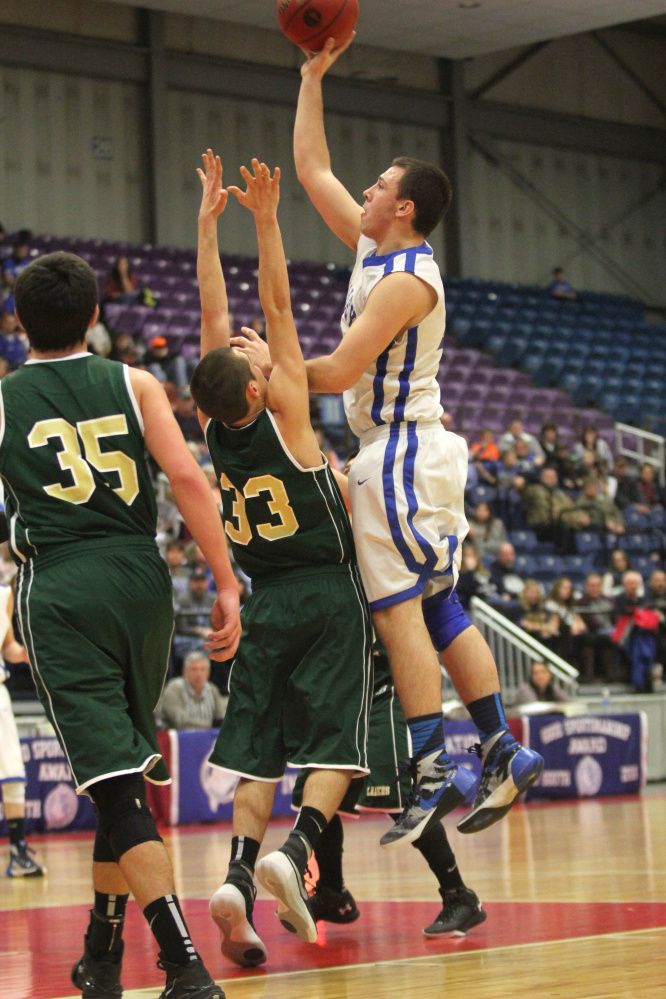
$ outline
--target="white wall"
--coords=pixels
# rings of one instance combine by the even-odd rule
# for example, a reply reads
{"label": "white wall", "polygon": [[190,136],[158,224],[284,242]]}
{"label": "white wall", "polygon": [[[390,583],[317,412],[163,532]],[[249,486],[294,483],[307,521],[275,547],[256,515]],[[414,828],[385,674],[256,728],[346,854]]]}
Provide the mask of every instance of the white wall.
{"label": "white wall", "polygon": [[[142,241],[146,234],[142,165],[145,161],[140,88],[135,85],[0,66],[0,218],[8,232],[24,226],[40,233]],[[100,154],[111,158],[95,158],[94,149]],[[100,139],[109,140],[105,148],[101,148]]]}
{"label": "white wall", "polygon": [[[635,209],[636,203],[663,183],[664,172],[661,166],[564,150],[532,146],[480,137],[479,142],[494,150],[549,197],[550,201],[579,227],[597,239],[602,249],[628,272],[642,290],[642,296],[653,303],[663,302],[666,283],[666,190]],[[624,289],[588,249],[583,251],[567,231],[476,150],[470,153],[470,172],[472,209],[469,230],[471,270],[476,277],[541,284],[548,282],[552,267],[563,265],[573,283],[580,287],[618,292]]]}
{"label": "white wall", "polygon": [[[282,171],[280,217],[287,253],[292,259],[349,262],[351,255],[320,219],[297,180],[293,163],[292,141],[294,112],[291,108],[263,105],[253,102],[171,91],[169,95],[169,117],[172,123],[169,133],[169,203],[173,206],[167,242],[183,246],[194,246],[196,242],[196,221],[200,195],[200,183],[195,171],[202,151],[209,145],[220,154],[225,169],[224,183],[239,183],[239,164],[249,165],[253,154],[271,166],[279,165]],[[334,171],[354,197],[362,202],[362,192],[390,163],[394,156],[405,154],[437,162],[439,158],[437,130],[405,125],[397,125],[338,115],[326,115],[326,126]],[[234,202],[228,209],[220,230],[224,248],[232,252],[256,254],[254,227],[248,213]],[[438,259],[443,266],[443,234],[440,226],[432,235],[431,241]]]}

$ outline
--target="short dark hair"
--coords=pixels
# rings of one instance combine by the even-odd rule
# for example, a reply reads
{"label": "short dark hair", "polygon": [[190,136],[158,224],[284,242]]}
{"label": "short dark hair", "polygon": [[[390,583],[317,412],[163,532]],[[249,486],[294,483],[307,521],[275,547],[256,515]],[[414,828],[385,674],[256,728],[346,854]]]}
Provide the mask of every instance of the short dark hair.
{"label": "short dark hair", "polygon": [[97,306],[99,292],[96,274],[86,262],[74,254],[63,252],[57,252],[35,259],[17,278],[14,292],[16,311],[32,347],[41,351],[64,350],[84,341],[87,329]]}
{"label": "short dark hair", "polygon": [[200,361],[191,378],[190,391],[198,408],[208,417],[232,426],[247,416],[249,408],[246,392],[247,386],[253,377],[247,358],[228,347],[221,347],[211,351]]}
{"label": "short dark hair", "polygon": [[398,197],[413,200],[415,208],[412,226],[416,232],[427,237],[446,214],[451,202],[452,192],[449,180],[444,171],[434,164],[413,158],[404,156],[395,158],[392,162],[392,166],[401,167],[405,171],[398,183]]}

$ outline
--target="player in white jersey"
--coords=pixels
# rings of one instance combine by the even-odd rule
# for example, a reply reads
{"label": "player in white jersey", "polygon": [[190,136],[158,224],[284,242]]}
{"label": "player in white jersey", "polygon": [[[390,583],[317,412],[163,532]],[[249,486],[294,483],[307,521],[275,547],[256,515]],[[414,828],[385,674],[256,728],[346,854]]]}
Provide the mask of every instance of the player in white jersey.
{"label": "player in white jersey", "polygon": [[6,873],[8,877],[41,877],[46,871],[33,858],[25,840],[25,799],[26,777],[21,748],[10,699],[4,683],[9,675],[4,662],[27,662],[26,650],[15,640],[11,620],[13,609],[13,594],[10,586],[0,582],[0,634],[1,638],[0,677],[0,781],[5,819],[7,824],[10,842],[10,858]]}
{"label": "player in white jersey", "polygon": [[[349,423],[360,438],[360,451],[350,470],[350,495],[358,560],[378,632],[388,652],[392,674],[411,734],[413,794],[401,817],[381,841],[386,848],[412,842],[470,794],[475,782],[466,769],[457,767],[445,752],[438,651],[479,731],[483,773],[473,806],[457,827],[467,833],[487,827],[505,815],[522,790],[535,781],[544,765],[540,756],[520,746],[509,733],[502,705],[496,666],[487,644],[462,610],[454,590],[467,523],[463,506],[467,464],[466,442],[443,429],[436,377],[445,325],[444,289],[426,237],[446,213],[451,195],[449,181],[439,167],[406,157],[397,158],[365,192],[361,207],[332,173],[323,122],[322,76],[352,40],[336,49],[331,38],[320,53],[306,54],[295,124],[294,149],[298,178],[327,224],[357,255],[342,323],[343,340],[332,354],[307,361],[309,389],[316,392],[343,392]],[[271,366],[264,344],[256,337],[244,342],[253,362]]]}
{"label": "player in white jersey", "polygon": [[540,756],[520,746],[510,735],[503,712],[496,667],[488,646],[463,612],[454,591],[466,524],[463,503],[467,463],[466,443],[442,428],[437,375],[446,318],[441,278],[426,239],[447,211],[452,192],[447,178],[437,166],[401,156],[365,192],[361,207],[332,173],[323,120],[322,76],[352,40],[335,49],[331,38],[320,53],[309,54],[304,65],[295,124],[294,149],[298,178],[327,224],[357,254],[342,325],[343,340],[331,355],[308,361],[309,389],[318,392],[344,392],[348,418],[362,445],[350,471],[350,495],[359,563],[378,632],[386,647],[394,680],[409,726],[412,745],[413,794],[402,815],[381,841],[387,848],[411,842],[469,795],[474,784],[467,769],[456,767],[445,752],[438,650],[480,733],[483,774],[473,806],[458,827],[467,833],[486,827],[506,813],[519,794],[537,778],[544,764]]}

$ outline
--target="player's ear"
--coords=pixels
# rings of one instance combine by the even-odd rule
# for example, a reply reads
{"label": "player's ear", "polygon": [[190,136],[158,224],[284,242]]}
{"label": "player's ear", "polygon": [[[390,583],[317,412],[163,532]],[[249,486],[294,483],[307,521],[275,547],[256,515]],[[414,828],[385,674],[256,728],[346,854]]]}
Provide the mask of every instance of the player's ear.
{"label": "player's ear", "polygon": [[97,305],[91,319],[88,324],[89,328],[93,326],[97,323],[99,316],[100,308],[99,310],[99,305]]}
{"label": "player's ear", "polygon": [[396,214],[400,217],[408,217],[414,214],[415,209],[414,202],[408,199],[406,199],[398,203],[396,207]]}

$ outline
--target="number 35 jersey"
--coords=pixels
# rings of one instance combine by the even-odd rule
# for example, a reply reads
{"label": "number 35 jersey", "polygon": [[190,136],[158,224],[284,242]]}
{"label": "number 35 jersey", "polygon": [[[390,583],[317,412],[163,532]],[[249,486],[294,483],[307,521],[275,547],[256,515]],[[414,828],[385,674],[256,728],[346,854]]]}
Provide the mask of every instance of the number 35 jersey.
{"label": "number 35 jersey", "polygon": [[85,352],[54,360],[29,362],[0,382],[0,475],[3,480],[12,554],[18,565],[58,545],[129,535],[155,536],[157,514],[155,496],[146,463],[142,416],[129,380],[129,368]]}
{"label": "number 35 jersey", "polygon": [[351,525],[340,493],[329,466],[322,455],[322,466],[305,470],[292,456],[284,443],[272,414],[265,409],[251,424],[235,429],[212,419],[206,426],[206,440],[221,488],[225,529],[231,541],[236,562],[253,581],[265,580],[294,570],[325,565],[341,565],[355,561]]}

